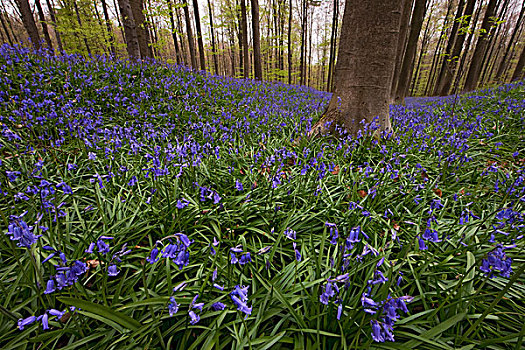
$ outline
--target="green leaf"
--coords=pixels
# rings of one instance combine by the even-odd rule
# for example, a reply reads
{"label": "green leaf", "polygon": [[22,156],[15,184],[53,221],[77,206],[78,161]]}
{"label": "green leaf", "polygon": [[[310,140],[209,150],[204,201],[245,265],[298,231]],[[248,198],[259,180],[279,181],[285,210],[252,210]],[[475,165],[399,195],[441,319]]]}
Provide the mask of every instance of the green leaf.
{"label": "green leaf", "polygon": [[142,326],[140,322],[137,321],[129,316],[125,314],[102,305],[79,299],[67,297],[60,297],[56,298],[65,304],[74,306],[90,313],[97,316],[99,320],[109,325],[114,326],[114,322],[125,328],[131,330],[136,330]]}

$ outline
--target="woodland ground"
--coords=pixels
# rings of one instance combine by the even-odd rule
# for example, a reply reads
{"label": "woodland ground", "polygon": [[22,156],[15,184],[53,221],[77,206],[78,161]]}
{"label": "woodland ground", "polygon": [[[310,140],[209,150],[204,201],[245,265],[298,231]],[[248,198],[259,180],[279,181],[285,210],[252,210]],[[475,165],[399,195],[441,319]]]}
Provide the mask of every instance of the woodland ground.
{"label": "woodland ground", "polygon": [[38,348],[150,348],[254,348],[473,349],[522,349],[525,332],[524,242],[525,222],[525,90],[523,82],[482,90],[461,97],[410,99],[406,106],[392,106],[391,115],[396,135],[373,139],[371,127],[356,139],[319,138],[308,141],[305,136],[329,100],[330,94],[302,87],[217,77],[155,62],[138,64],[99,58],[87,61],[79,56],[54,57],[17,47],[0,47],[0,209],[3,233],[0,240],[0,345],[1,349]]}

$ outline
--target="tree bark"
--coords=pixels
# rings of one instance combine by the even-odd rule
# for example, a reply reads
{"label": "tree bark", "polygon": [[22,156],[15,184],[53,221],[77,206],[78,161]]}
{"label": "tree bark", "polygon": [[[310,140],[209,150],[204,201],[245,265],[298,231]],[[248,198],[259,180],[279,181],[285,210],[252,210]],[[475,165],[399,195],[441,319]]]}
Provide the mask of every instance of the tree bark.
{"label": "tree bark", "polygon": [[58,50],[63,53],[63,48],[60,34],[58,31],[57,27],[57,23],[54,10],[54,6],[50,3],[50,0],[46,0],[46,4],[48,8],[51,20],[53,24],[53,30],[54,28],[55,35],[57,42]]}
{"label": "tree bark", "polygon": [[489,33],[495,11],[497,0],[490,0],[487,7],[483,20],[480,33],[478,39],[469,68],[463,91],[466,92],[476,89],[479,80],[482,67],[482,60],[490,41]]}
{"label": "tree bark", "polygon": [[43,10],[41,5],[40,0],[35,0],[35,4],[37,8],[37,10],[42,28],[47,47],[51,50],[53,51],[53,47],[49,33],[47,24]]}
{"label": "tree bark", "polygon": [[205,70],[206,69],[205,60],[205,54],[202,35],[200,16],[199,11],[198,2],[197,0],[193,0],[193,7],[195,19],[196,27],[197,40],[199,51],[200,68],[201,70]]}
{"label": "tree bark", "polygon": [[19,9],[21,14],[21,18],[25,28],[29,36],[33,48],[37,50],[41,48],[41,45],[38,31],[28,0],[16,0]]}
{"label": "tree bark", "polygon": [[105,0],[101,0],[102,7],[107,31],[109,36],[109,40],[110,50],[113,56],[114,55],[116,54],[116,51],[114,43],[114,38],[111,21],[110,21],[106,2]]}
{"label": "tree bark", "polygon": [[[335,63],[336,47],[336,43],[338,27],[339,7],[339,0],[333,0],[333,8],[332,27],[330,41],[329,63],[328,66],[328,74],[326,87],[326,91],[331,92],[333,89],[333,72]],[[407,2],[410,0],[406,0]]]}
{"label": "tree bark", "polygon": [[129,0],[129,2],[135,24],[135,29],[137,36],[141,58],[152,57],[152,53],[151,48],[148,44],[149,44],[150,40],[145,21],[145,17],[143,11],[143,0]]}
{"label": "tree bark", "polygon": [[215,74],[219,74],[218,58],[217,55],[218,53],[216,47],[216,43],[214,26],[213,17],[213,11],[210,0],[208,0],[208,7],[210,19],[211,39],[212,49],[213,65],[214,63]]}
{"label": "tree bark", "polygon": [[305,85],[306,72],[305,61],[306,51],[307,29],[307,20],[308,4],[308,0],[302,0],[302,16],[301,21],[302,19],[301,30],[301,41],[300,64],[300,68],[299,85]]}
{"label": "tree bark", "polygon": [[82,23],[79,10],[77,5],[76,0],[73,1],[74,9],[76,14],[77,20],[79,27],[79,35],[82,36],[83,40],[87,50],[89,56],[92,56],[92,52],[91,51],[90,46],[86,37],[82,32]]}
{"label": "tree bark", "polygon": [[180,50],[179,47],[177,37],[173,12],[173,8],[171,0],[166,0],[166,2],[168,6],[168,11],[169,15],[170,25],[171,34],[174,46],[176,60],[177,64],[181,64]]}
{"label": "tree bark", "polygon": [[447,64],[450,60],[453,46],[456,39],[460,24],[463,11],[465,4],[465,0],[460,0],[455,16],[454,21],[450,35],[448,39],[442,64],[440,68],[435,87],[433,95],[439,95],[440,91],[440,88],[443,84],[443,80],[445,77],[445,71],[447,68]]}
{"label": "tree bark", "polygon": [[516,81],[521,79],[524,75],[525,71],[524,72],[525,64],[525,44],[522,49],[522,51],[516,67],[514,71],[512,76],[511,81]]}
{"label": "tree bark", "polygon": [[10,34],[8,31],[8,29],[5,22],[4,15],[3,11],[1,12],[0,13],[0,21],[5,34],[8,41],[11,46],[13,46],[13,42],[11,38]]}
{"label": "tree bark", "polygon": [[394,72],[395,58],[400,29],[402,0],[393,1],[373,0],[368,1],[352,0],[347,0],[344,13],[338,56],[334,74],[335,89],[324,116],[312,128],[310,135],[330,133],[338,133],[336,125],[342,125],[346,131],[355,136],[364,128],[366,123],[371,123],[377,116],[380,130],[390,132],[391,128],[389,113],[390,91]]}
{"label": "tree bark", "polygon": [[241,20],[241,34],[243,50],[243,74],[245,79],[249,78],[250,74],[249,49],[248,48],[248,38],[247,15],[247,11],[246,7],[245,0],[240,0]]}
{"label": "tree bark", "polygon": [[[402,21],[400,28],[400,34],[397,46],[396,61],[394,70],[394,74],[392,82],[391,93],[391,97],[392,101],[394,101],[400,74],[401,69],[406,50],[406,46],[407,38],[409,34],[409,21]],[[403,0],[403,4],[401,16],[403,18],[410,18],[410,13],[411,15],[414,0]]]}
{"label": "tree bark", "polygon": [[195,45],[192,28],[191,25],[188,5],[187,0],[183,0],[183,7],[187,33],[190,54],[191,64],[193,68],[197,68],[196,54],[195,49]]}
{"label": "tree bark", "polygon": [[259,7],[258,0],[251,0],[252,25],[253,41],[253,53],[254,57],[253,61],[254,67],[254,75],[256,80],[262,80],[261,50],[260,47],[260,39],[259,16]]}
{"label": "tree bark", "polygon": [[127,45],[127,51],[130,58],[141,59],[141,53],[138,38],[136,26],[130,4],[128,0],[118,0],[119,9],[122,17],[122,21]]}
{"label": "tree bark", "polygon": [[498,67],[497,74],[496,72],[495,80],[500,82],[504,72],[507,68],[509,56],[512,47],[521,26],[524,17],[525,11],[525,2],[523,2],[518,19],[511,35],[509,42],[507,46],[503,57]]}
{"label": "tree bark", "polygon": [[288,49],[287,47],[288,69],[288,84],[292,84],[292,78],[293,62],[292,57],[293,59],[292,44],[291,40],[292,20],[292,12],[293,8],[292,4],[292,0],[290,0],[289,3],[289,11],[288,24],[287,41]]}
{"label": "tree bark", "polygon": [[463,23],[464,27],[460,28],[449,56],[444,61],[443,68],[442,66],[443,76],[438,81],[438,85],[436,91],[436,95],[444,96],[448,95],[453,79],[454,71],[457,65],[467,34],[467,30],[469,27],[472,15],[475,5],[475,0],[468,0],[465,9],[464,13],[462,16],[464,19]]}
{"label": "tree bark", "polygon": [[395,98],[394,100],[396,104],[404,103],[404,99],[408,93],[408,91],[412,76],[415,56],[419,37],[426,12],[427,5],[426,7],[427,0],[417,0],[415,4],[410,25],[411,27],[405,52],[399,76],[399,79],[396,87]]}

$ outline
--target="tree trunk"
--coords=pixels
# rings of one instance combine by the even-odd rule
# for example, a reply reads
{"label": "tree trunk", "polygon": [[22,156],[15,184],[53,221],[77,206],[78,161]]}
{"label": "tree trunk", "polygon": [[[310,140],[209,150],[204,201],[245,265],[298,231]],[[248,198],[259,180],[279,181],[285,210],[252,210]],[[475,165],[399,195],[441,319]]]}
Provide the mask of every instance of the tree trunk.
{"label": "tree trunk", "polygon": [[288,63],[288,84],[292,84],[292,76],[293,62],[292,57],[293,59],[292,44],[291,40],[292,20],[292,12],[293,8],[292,4],[292,0],[290,0],[289,3],[289,9],[288,26],[287,41],[288,49],[287,47],[288,53],[287,51]]}
{"label": "tree trunk", "polygon": [[211,39],[212,49],[213,65],[214,63],[215,74],[219,75],[218,59],[217,54],[215,34],[213,18],[213,12],[210,0],[208,0],[208,7],[210,19]]}
{"label": "tree trunk", "polygon": [[5,34],[8,41],[11,46],[13,46],[13,42],[10,35],[8,31],[8,29],[5,22],[4,15],[3,11],[1,12],[0,13],[0,21]]}
{"label": "tree trunk", "polygon": [[53,47],[49,33],[46,19],[41,5],[40,0],[35,0],[35,4],[37,8],[37,10],[42,28],[47,47],[51,50],[53,50]]}
{"label": "tree trunk", "polygon": [[514,42],[515,42],[516,36],[522,23],[525,12],[525,2],[523,2],[520,13],[515,26],[511,35],[511,37],[507,46],[503,57],[498,68],[495,78],[496,81],[500,82],[504,72],[507,67],[508,63],[509,55]]}
{"label": "tree trunk", "polygon": [[394,100],[396,104],[404,103],[404,99],[408,93],[408,91],[411,80],[413,69],[415,56],[419,37],[426,12],[426,6],[427,0],[417,0],[415,4],[410,25],[410,31],[406,48],[400,72],[395,94],[395,98]]}
{"label": "tree trunk", "polygon": [[166,0],[166,2],[168,6],[168,10],[170,22],[170,28],[174,46],[175,54],[177,64],[181,64],[180,50],[179,47],[176,33],[174,17],[173,12],[173,7],[171,1],[172,0]]}
{"label": "tree trunk", "polygon": [[415,80],[411,88],[411,95],[417,94],[419,87],[419,83],[421,79],[421,65],[423,57],[426,53],[426,49],[429,44],[431,35],[429,32],[431,19],[432,19],[432,15],[435,8],[434,4],[435,0],[431,0],[431,2],[429,5],[430,11],[425,28],[423,35],[421,48],[420,52],[414,72],[415,76]]}
{"label": "tree trunk", "polygon": [[141,58],[152,57],[152,53],[151,49],[148,45],[150,41],[145,21],[145,17],[143,11],[143,0],[129,0],[130,5],[135,25]]}
{"label": "tree trunk", "polygon": [[193,7],[195,19],[197,40],[199,51],[200,70],[204,70],[206,69],[205,60],[205,54],[202,35],[200,16],[199,11],[198,2],[197,0],[193,0]]}
{"label": "tree trunk", "polygon": [[250,74],[249,49],[248,48],[248,41],[247,12],[246,7],[245,0],[240,0],[241,18],[241,34],[243,50],[243,73],[245,79],[249,78]]}
{"label": "tree trunk", "polygon": [[54,8],[50,2],[50,0],[46,0],[46,4],[48,8],[51,20],[53,24],[53,28],[55,33],[55,35],[57,42],[58,50],[63,53],[63,48],[60,34],[58,31],[57,27],[57,23],[55,15]]}
{"label": "tree trunk", "polygon": [[110,22],[107,6],[105,0],[101,0],[102,7],[107,31],[109,36],[109,40],[110,50],[113,56],[114,55],[116,54],[116,51],[114,43],[114,38],[111,21]]}
{"label": "tree trunk", "polygon": [[259,17],[259,7],[258,0],[251,0],[252,25],[254,58],[253,60],[254,68],[254,75],[256,80],[262,80],[262,72],[261,57],[260,40]]}
{"label": "tree trunk", "polygon": [[[120,29],[121,35],[124,43],[127,45],[126,35],[125,34],[124,27],[121,21],[121,17],[125,17],[124,16],[121,11],[117,9],[121,8],[119,4],[118,6],[116,0],[113,0],[113,3],[116,15],[118,26]],[[121,14],[120,17],[118,12],[122,13]]]}
{"label": "tree trunk", "polygon": [[512,81],[520,80],[524,76],[525,60],[525,45],[523,45],[522,51],[516,67],[513,73],[511,80]]}
{"label": "tree trunk", "polygon": [[482,61],[490,40],[489,34],[495,12],[497,0],[490,0],[485,13],[482,24],[481,29],[469,68],[463,91],[466,92],[476,89],[479,80],[482,67]]}
{"label": "tree trunk", "polygon": [[[401,22],[400,30],[400,34],[397,46],[396,58],[396,62],[394,70],[394,74],[392,82],[391,93],[391,98],[393,102],[395,98],[395,93],[397,90],[397,86],[399,79],[400,72],[402,67],[403,59],[405,55],[407,38],[409,33],[409,21],[407,20]],[[403,4],[401,16],[403,18],[410,18],[412,10],[414,0],[403,0]]]}
{"label": "tree trunk", "polygon": [[333,89],[333,71],[335,63],[336,47],[336,43],[338,27],[339,7],[339,0],[333,0],[333,8],[332,27],[330,41],[329,63],[328,66],[328,74],[326,87],[326,91],[331,92]]}
{"label": "tree trunk", "polygon": [[464,14],[462,14],[463,22],[464,27],[459,31],[453,47],[450,53],[450,56],[445,59],[442,67],[443,75],[438,81],[438,85],[436,91],[436,95],[444,96],[448,95],[453,79],[454,71],[457,65],[467,33],[465,29],[469,27],[472,15],[475,5],[475,0],[468,0],[465,9]]}
{"label": "tree trunk", "polygon": [[37,50],[41,48],[41,45],[38,31],[28,0],[16,0],[19,9],[21,14],[21,18],[25,28],[29,36],[32,46]]}
{"label": "tree trunk", "polygon": [[305,62],[306,50],[307,28],[307,18],[308,4],[308,0],[302,0],[302,16],[301,21],[302,19],[301,30],[301,41],[300,64],[300,69],[299,84],[304,86],[305,82]]}
{"label": "tree trunk", "polygon": [[445,77],[445,70],[447,69],[447,65],[451,58],[452,49],[460,26],[461,18],[463,15],[463,11],[465,4],[465,0],[460,0],[455,16],[454,21],[450,35],[448,39],[443,60],[437,79],[433,95],[439,95],[440,91],[440,88],[443,84],[443,80]]}
{"label": "tree trunk", "polygon": [[437,69],[436,67],[439,66],[442,44],[443,39],[445,38],[448,27],[449,16],[452,9],[453,1],[448,0],[447,13],[446,11],[445,19],[443,25],[433,56],[428,78],[426,84],[425,91],[425,95],[430,95],[433,90],[433,84]]}
{"label": "tree trunk", "polygon": [[371,123],[377,116],[381,131],[391,132],[389,112],[390,91],[394,72],[395,58],[400,29],[402,0],[393,1],[373,0],[367,1],[347,0],[345,7],[337,61],[334,74],[335,89],[325,114],[312,128],[310,135],[324,134],[328,132],[337,133],[336,124],[342,124],[345,130],[355,137],[365,127],[364,123]]}
{"label": "tree trunk", "polygon": [[188,5],[187,0],[183,0],[183,6],[184,14],[186,25],[187,34],[189,46],[190,55],[191,63],[192,67],[196,69],[197,67],[196,54],[195,49],[195,45],[192,28],[191,25]]}
{"label": "tree trunk", "polygon": [[82,32],[82,23],[79,10],[77,5],[76,0],[73,1],[74,9],[76,14],[77,20],[79,27],[79,35],[83,37],[83,40],[87,50],[89,56],[92,56],[92,53],[87,38]]}
{"label": "tree trunk", "polygon": [[130,58],[140,59],[141,55],[138,38],[135,21],[134,20],[129,0],[118,0],[119,9],[121,14],[127,46],[127,51]]}

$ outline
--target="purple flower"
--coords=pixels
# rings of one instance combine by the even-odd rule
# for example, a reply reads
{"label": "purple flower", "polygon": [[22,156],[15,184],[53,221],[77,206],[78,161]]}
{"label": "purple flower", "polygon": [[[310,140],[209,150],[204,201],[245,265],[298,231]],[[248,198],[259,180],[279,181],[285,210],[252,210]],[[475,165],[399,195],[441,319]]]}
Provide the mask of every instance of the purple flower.
{"label": "purple flower", "polygon": [[237,189],[239,191],[243,191],[243,186],[242,182],[241,182],[237,179],[235,179],[235,189]]}
{"label": "purple flower", "polygon": [[22,330],[24,329],[24,327],[32,323],[36,320],[36,317],[34,316],[30,316],[24,319],[19,319],[17,324],[19,329]]}
{"label": "purple flower", "polygon": [[150,257],[146,259],[151,265],[159,260],[158,256],[159,254],[159,249],[155,246],[152,250],[150,254]]}
{"label": "purple flower", "polygon": [[12,222],[8,226],[8,232],[6,233],[12,241],[17,241],[17,245],[20,247],[24,247],[29,249],[31,246],[37,242],[38,238],[43,235],[34,235],[32,232],[33,226],[28,226],[25,221],[21,220],[22,215],[20,216],[11,216]]}
{"label": "purple flower", "polygon": [[176,206],[178,209],[182,209],[188,206],[189,202],[187,199],[182,198],[177,201]]}
{"label": "purple flower", "polygon": [[384,342],[385,340],[382,330],[382,328],[378,321],[376,320],[371,320],[372,330],[372,334],[371,332],[372,338],[373,340],[377,342]]}
{"label": "purple flower", "polygon": [[196,314],[194,314],[196,313],[192,310],[189,311],[190,320],[190,324],[194,325],[200,321],[200,316]]}
{"label": "purple flower", "polygon": [[170,316],[172,316],[178,312],[179,306],[177,303],[175,299],[175,297],[171,296],[170,299],[170,301],[168,305],[168,309]]}
{"label": "purple flower", "polygon": [[44,294],[48,294],[52,293],[56,290],[54,281],[55,280],[51,279],[49,281],[48,279],[46,286],[46,291],[45,289]]}
{"label": "purple flower", "polygon": [[295,231],[290,228],[288,228],[283,232],[285,236],[289,239],[294,240],[296,239],[296,231]]}
{"label": "purple flower", "polygon": [[223,310],[227,307],[226,306],[224,303],[220,302],[216,302],[212,304],[212,308],[214,311],[218,311]]}
{"label": "purple flower", "polygon": [[113,265],[110,265],[108,269],[108,275],[111,276],[116,276],[118,275],[120,271],[118,271],[117,267],[114,263]]}

